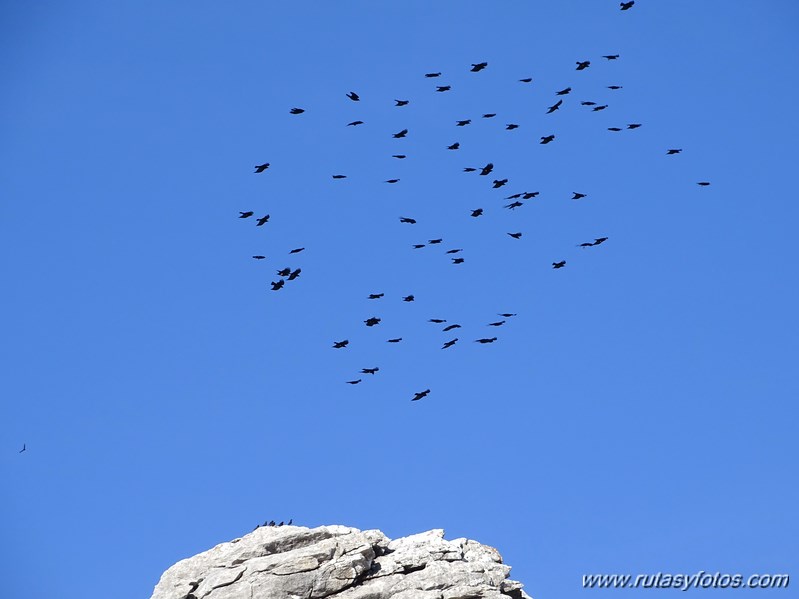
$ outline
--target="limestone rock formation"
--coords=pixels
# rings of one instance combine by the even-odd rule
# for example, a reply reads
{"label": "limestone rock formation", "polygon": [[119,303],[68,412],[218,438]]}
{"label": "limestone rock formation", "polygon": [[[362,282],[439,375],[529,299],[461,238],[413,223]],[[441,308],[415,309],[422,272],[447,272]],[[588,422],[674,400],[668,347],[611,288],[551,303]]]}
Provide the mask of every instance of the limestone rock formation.
{"label": "limestone rock formation", "polygon": [[378,530],[361,531],[354,528],[336,525],[311,529],[298,526],[260,527],[251,533],[175,564],[163,574],[150,599],[509,599],[531,599],[522,589],[522,584],[507,578],[511,568],[502,564],[501,556],[495,549],[464,538],[447,541],[440,529],[392,540]]}

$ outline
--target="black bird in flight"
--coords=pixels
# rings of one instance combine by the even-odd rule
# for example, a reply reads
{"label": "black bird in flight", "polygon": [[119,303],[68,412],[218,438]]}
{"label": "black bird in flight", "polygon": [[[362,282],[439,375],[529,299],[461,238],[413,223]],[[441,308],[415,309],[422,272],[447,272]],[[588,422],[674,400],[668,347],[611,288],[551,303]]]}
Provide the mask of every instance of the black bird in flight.
{"label": "black bird in flight", "polygon": [[290,112],[292,115],[296,115],[304,113],[305,111],[304,109],[298,108],[295,107],[290,110]]}
{"label": "black bird in flight", "polygon": [[456,122],[456,126],[465,126],[471,123],[471,120],[469,119],[465,120],[460,120]]}
{"label": "black bird in flight", "polygon": [[602,105],[598,106],[594,106],[592,109],[592,111],[601,111],[607,108],[609,106],[607,105]]}
{"label": "black bird in flight", "polygon": [[552,263],[553,269],[557,269],[565,267],[566,261],[564,260],[559,262],[554,262]]}
{"label": "black bird in flight", "polygon": [[18,453],[22,453],[22,452],[26,451],[26,445],[27,444],[23,443],[23,447],[22,448]]}
{"label": "black bird in flight", "polygon": [[347,97],[353,101],[359,101],[360,99],[359,95],[357,93],[353,92],[349,92],[347,95]]}
{"label": "black bird in flight", "polygon": [[268,169],[270,165],[270,163],[263,163],[265,164],[255,166],[255,173],[261,173]]}
{"label": "black bird in flight", "polygon": [[559,109],[563,102],[562,99],[561,99],[553,105],[548,108],[547,110],[547,114],[549,114]]}
{"label": "black bird in flight", "polygon": [[406,157],[406,155],[392,155],[392,157],[399,159],[405,159]]}
{"label": "black bird in flight", "polygon": [[492,326],[496,327],[501,326],[506,322],[505,320],[501,320],[496,322],[490,323],[486,326]]}
{"label": "black bird in flight", "polygon": [[535,197],[539,195],[541,193],[537,191],[535,192],[525,192],[522,197],[524,199],[530,199]]}
{"label": "black bird in flight", "polygon": [[532,82],[532,77],[528,77],[528,78],[519,79],[519,82],[528,83]]}
{"label": "black bird in flight", "polygon": [[383,297],[384,295],[384,293],[381,293],[377,294],[370,294],[368,297],[368,299],[378,299]]}
{"label": "black bird in flight", "polygon": [[248,211],[244,212],[240,211],[240,215],[239,218],[246,218],[250,217],[255,213],[252,211]]}
{"label": "black bird in flight", "polygon": [[379,372],[379,367],[374,367],[376,368],[363,368],[360,373],[366,374],[370,374],[374,375],[378,370]]}
{"label": "black bird in flight", "polygon": [[583,248],[590,247],[591,247],[595,244],[592,242],[584,242],[580,244],[577,246]]}
{"label": "black bird in flight", "polygon": [[603,58],[605,58],[608,60],[614,60],[618,59],[620,55],[616,54],[617,55],[603,55]]}
{"label": "black bird in flight", "polygon": [[627,2],[621,2],[620,5],[620,10],[624,11],[628,10],[633,6],[635,2],[634,0],[631,0]]}
{"label": "black bird in flight", "polygon": [[520,232],[516,232],[518,233],[506,233],[513,238],[518,240],[519,239],[522,237],[522,233]]}
{"label": "black bird in flight", "polygon": [[461,325],[457,324],[452,324],[442,329],[443,332],[447,332],[451,330],[453,330],[457,328],[462,328]]}
{"label": "black bird in flight", "polygon": [[429,319],[428,322],[436,323],[439,324],[447,322],[446,319],[439,319],[435,318],[433,319]]}
{"label": "black bird in flight", "polygon": [[442,243],[443,239],[441,238],[437,238],[439,239],[434,239],[428,240],[428,243],[431,244],[438,244]]}
{"label": "black bird in flight", "polygon": [[401,341],[403,339],[401,338],[395,338],[387,340],[387,342],[392,343],[397,343]]}
{"label": "black bird in flight", "polygon": [[376,325],[380,323],[381,319],[377,317],[371,317],[366,320],[363,322],[367,325],[365,326],[371,327]]}
{"label": "black bird in flight", "polygon": [[580,71],[585,69],[589,67],[590,65],[590,61],[579,61],[575,63],[577,64],[577,66],[576,70]]}
{"label": "black bird in flight", "polygon": [[478,217],[482,215],[483,213],[483,209],[481,208],[476,209],[471,211],[471,216],[474,217]]}
{"label": "black bird in flight", "polygon": [[425,390],[425,391],[416,393],[411,401],[416,401],[421,399],[425,397],[430,393],[430,389]]}
{"label": "black bird in flight", "polygon": [[491,338],[482,338],[474,341],[483,344],[492,343],[497,340],[497,337],[493,337]]}
{"label": "black bird in flight", "polygon": [[487,163],[481,170],[480,174],[481,176],[485,176],[491,173],[494,167],[493,163]]}
{"label": "black bird in flight", "polygon": [[447,149],[451,150],[455,150],[459,149],[460,146],[459,142],[456,142],[451,145],[447,146]]}
{"label": "black bird in flight", "polygon": [[608,129],[609,131],[618,132],[622,131],[622,129],[618,127],[608,127]]}
{"label": "black bird in flight", "polygon": [[257,222],[256,226],[261,226],[267,222],[269,221],[270,215],[268,214],[264,216],[258,219],[257,218]]}
{"label": "black bird in flight", "polygon": [[454,254],[463,251],[460,247],[459,249],[452,249],[445,252],[448,254]]}
{"label": "black bird in flight", "polygon": [[425,74],[425,77],[429,78],[433,78],[438,77],[441,75],[441,72],[437,72],[439,73],[429,73]]}
{"label": "black bird in flight", "polygon": [[406,217],[399,217],[400,222],[403,223],[412,224],[416,224],[417,221],[415,219]]}
{"label": "black bird in flight", "polygon": [[667,155],[674,155],[678,154],[682,152],[682,149],[670,149],[667,151]]}
{"label": "black bird in flight", "polygon": [[299,248],[296,248],[290,251],[289,253],[291,254],[295,254],[301,252],[306,249],[303,247]]}
{"label": "black bird in flight", "polygon": [[710,185],[710,182],[704,181],[700,181],[702,182],[698,182],[697,185],[705,187]]}
{"label": "black bird in flight", "polygon": [[512,130],[518,128],[519,126],[520,125],[511,123],[506,125],[506,130]]}
{"label": "black bird in flight", "polygon": [[587,196],[587,194],[583,194],[578,192],[573,192],[574,195],[573,195],[572,199],[574,200],[578,200]]}
{"label": "black bird in flight", "polygon": [[549,143],[555,139],[555,135],[553,134],[551,135],[546,136],[539,138],[541,139],[540,144],[545,145]]}
{"label": "black bird in flight", "polygon": [[596,238],[592,245],[599,245],[608,239],[608,237],[603,237],[599,238]]}
{"label": "black bird in flight", "polygon": [[472,72],[478,72],[486,68],[488,64],[487,62],[480,62],[482,63],[472,64],[472,68],[469,70]]}
{"label": "black bird in flight", "polygon": [[454,345],[458,340],[458,338],[455,338],[447,342],[445,342],[441,349],[446,349]]}
{"label": "black bird in flight", "polygon": [[515,313],[501,313],[497,315],[499,315],[505,318],[510,318],[518,315]]}
{"label": "black bird in flight", "polygon": [[492,118],[496,116],[496,113],[486,113],[482,115],[482,118]]}
{"label": "black bird in flight", "polygon": [[595,106],[596,104],[596,102],[590,101],[583,101],[582,100],[581,105],[588,106]]}
{"label": "black bird in flight", "polygon": [[396,100],[395,98],[395,106],[398,107],[404,106],[410,103],[409,102],[408,100]]}
{"label": "black bird in flight", "polygon": [[299,277],[299,276],[301,272],[301,268],[297,268],[289,274],[288,279],[290,281],[294,280]]}
{"label": "black bird in flight", "polygon": [[347,176],[342,174],[337,174],[332,176],[333,179],[343,179],[347,178]]}
{"label": "black bird in flight", "polygon": [[356,385],[354,384],[359,384],[362,380],[363,379],[355,379],[357,380],[346,381],[347,384]]}
{"label": "black bird in flight", "polygon": [[523,194],[521,193],[517,193],[506,197],[505,199],[517,199],[521,197],[522,197]]}
{"label": "black bird in flight", "polygon": [[400,179],[390,179],[385,181],[387,183],[394,184],[400,181]]}
{"label": "black bird in flight", "polygon": [[406,137],[407,133],[408,133],[408,129],[403,129],[403,130],[397,133],[393,134],[393,138],[402,138]]}
{"label": "black bird in flight", "polygon": [[606,87],[608,87],[608,89],[615,90],[622,89],[622,86],[616,85],[611,85]]}
{"label": "black bird in flight", "polygon": [[641,127],[641,124],[637,123],[632,123],[634,124],[628,124],[627,127],[629,129],[635,129]]}
{"label": "black bird in flight", "polygon": [[512,202],[511,204],[505,205],[505,208],[513,210],[518,207],[522,207],[523,203],[517,200],[517,201]]}
{"label": "black bird in flight", "polygon": [[436,91],[439,92],[445,92],[450,90],[451,88],[451,86],[447,85],[449,86],[437,86]]}
{"label": "black bird in flight", "polygon": [[508,181],[508,179],[504,179],[500,180],[494,180],[493,182],[493,186],[491,186],[495,189],[499,188],[505,185]]}
{"label": "black bird in flight", "polygon": [[453,258],[451,259],[453,264],[461,264],[465,262],[465,259],[463,258],[457,257],[459,258]]}
{"label": "black bird in flight", "polygon": [[281,279],[277,282],[271,282],[271,290],[275,291],[279,290],[283,287],[285,283],[285,279]]}
{"label": "black bird in flight", "polygon": [[413,295],[410,295],[403,297],[403,301],[408,302],[412,302],[415,300],[415,296]]}
{"label": "black bird in flight", "polygon": [[288,277],[291,272],[291,267],[287,267],[285,268],[277,271],[277,275],[280,277]]}
{"label": "black bird in flight", "polygon": [[563,96],[561,95],[566,95],[570,93],[572,89],[571,87],[568,87],[564,89],[557,92],[556,91],[556,95]]}
{"label": "black bird in flight", "polygon": [[364,122],[360,120],[356,120],[347,124],[347,126],[355,126],[359,125],[364,124]]}
{"label": "black bird in flight", "polygon": [[414,244],[412,247],[415,249],[420,249],[426,246],[424,245],[426,244]]}
{"label": "black bird in flight", "polygon": [[258,260],[262,260],[266,258],[266,256],[262,255],[253,255],[252,258]]}
{"label": "black bird in flight", "polygon": [[463,170],[463,172],[473,172],[477,170],[476,168],[470,167],[465,167]]}

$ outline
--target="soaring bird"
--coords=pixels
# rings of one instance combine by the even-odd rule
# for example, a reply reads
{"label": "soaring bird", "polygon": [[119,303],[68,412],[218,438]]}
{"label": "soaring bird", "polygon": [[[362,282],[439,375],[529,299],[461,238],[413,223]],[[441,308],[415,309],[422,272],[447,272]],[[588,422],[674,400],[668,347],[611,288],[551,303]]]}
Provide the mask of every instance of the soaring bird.
{"label": "soaring bird", "polygon": [[486,68],[488,64],[487,62],[480,62],[482,63],[472,64],[472,68],[469,70],[472,72],[478,72]]}
{"label": "soaring bird", "polygon": [[446,250],[446,254],[454,254],[463,251],[462,248],[457,248],[459,249],[451,249],[447,251]]}
{"label": "soaring bird", "polygon": [[447,146],[447,149],[451,150],[455,150],[459,149],[460,146],[459,142],[456,142],[451,145]]}
{"label": "soaring bird", "polygon": [[258,219],[257,220],[256,226],[261,226],[267,222],[269,221],[270,215],[268,214]]}
{"label": "soaring bird", "polygon": [[700,181],[702,182],[698,182],[697,185],[702,186],[709,186],[710,184],[710,182],[704,181]]}
{"label": "soaring bird", "polygon": [[415,219],[406,217],[399,217],[400,222],[403,223],[412,224],[416,224],[417,221]]}
{"label": "soaring bird", "polygon": [[410,103],[409,102],[408,100],[396,100],[395,98],[395,106],[398,107],[404,106]]}
{"label": "soaring bird", "polygon": [[482,118],[492,118],[496,116],[496,113],[486,113],[482,115]]}
{"label": "soaring bird", "polygon": [[523,199],[530,199],[535,197],[539,195],[541,193],[537,191],[535,192],[525,192],[522,196]]}
{"label": "soaring bird", "polygon": [[347,95],[347,97],[353,101],[359,101],[360,99],[359,95],[357,93],[353,92],[349,92]]}
{"label": "soaring bird", "polygon": [[290,281],[294,280],[299,277],[301,272],[301,268],[297,268],[289,274],[288,279]]}
{"label": "soaring bird", "polygon": [[511,123],[506,125],[506,130],[513,130],[519,127],[519,125],[517,124]]}
{"label": "soaring bird", "polygon": [[412,295],[405,296],[403,297],[403,301],[408,302],[412,302],[415,300],[415,296],[411,294]]}
{"label": "soaring bird", "polygon": [[628,10],[633,6],[635,2],[634,0],[631,0],[627,2],[621,2],[620,5],[620,10],[624,11]]}
{"label": "soaring bird", "polygon": [[565,260],[558,262],[554,262],[552,263],[553,269],[559,269],[564,267],[566,263],[566,261]]}
{"label": "soaring bird", "polygon": [[392,155],[392,157],[399,159],[405,159],[406,157],[406,155]]}
{"label": "soaring bird", "polygon": [[682,152],[682,149],[670,149],[667,151],[667,155],[673,155],[678,154]]}
{"label": "soaring bird", "polygon": [[492,343],[497,340],[497,337],[493,337],[491,338],[482,338],[474,341],[483,344]]}
{"label": "soaring bird", "polygon": [[334,342],[333,348],[337,348],[337,349],[346,347],[348,345],[349,341],[345,339],[345,340]]}
{"label": "soaring bird", "polygon": [[523,203],[517,200],[518,201],[515,201],[510,204],[504,206],[505,208],[513,210],[518,207],[522,207]]}
{"label": "soaring bird", "polygon": [[608,60],[614,60],[618,59],[620,55],[618,54],[614,55],[603,55],[603,58],[605,58]]}
{"label": "soaring bird", "polygon": [[356,120],[347,124],[347,126],[355,126],[359,125],[364,124],[364,122],[360,120]]}
{"label": "soaring bird", "polygon": [[455,338],[447,342],[445,342],[441,349],[446,349],[454,345],[458,340],[458,338]]}
{"label": "soaring bird", "polygon": [[408,129],[403,129],[403,130],[397,133],[393,134],[393,138],[402,138],[406,137],[407,133],[408,133]]}
{"label": "soaring bird", "polygon": [[22,453],[22,452],[26,451],[26,445],[27,444],[23,443],[23,447],[22,448],[18,453]]}
{"label": "soaring bird", "polygon": [[239,211],[240,215],[239,218],[246,218],[250,217],[255,213],[252,211],[247,211],[245,212]]}
{"label": "soaring bird", "polygon": [[262,255],[253,255],[252,258],[258,260],[262,260],[266,258],[266,256]]}
{"label": "soaring bird", "polygon": [[631,123],[633,124],[628,124],[627,127],[629,129],[636,129],[642,126],[638,123]]}
{"label": "soaring bird", "polygon": [[609,131],[618,132],[622,131],[622,129],[618,127],[608,127],[608,129]]}
{"label": "soaring bird", "polygon": [[285,277],[289,276],[291,272],[291,267],[287,267],[285,268],[277,271],[277,275],[280,277]]}
{"label": "soaring bird", "polygon": [[500,320],[502,321],[493,322],[488,324],[487,326],[491,326],[496,327],[502,326],[506,321],[504,320]]}
{"label": "soaring bird", "polygon": [[528,77],[528,78],[519,79],[519,82],[528,83],[532,82],[532,77]]}
{"label": "soaring bird", "polygon": [[392,343],[397,343],[401,341],[403,339],[401,338],[394,338],[387,340],[387,342]]}
{"label": "soaring bird", "polygon": [[573,192],[573,196],[572,199],[574,200],[578,200],[587,196],[587,194],[583,194],[578,192]]}
{"label": "soaring bird", "polygon": [[469,119],[465,120],[460,120],[456,122],[456,126],[465,126],[471,123],[471,120]]}
{"label": "soaring bird", "polygon": [[295,254],[301,252],[306,249],[303,247],[299,248],[292,249],[289,253],[291,254]]}
{"label": "soaring bird", "polygon": [[426,244],[414,244],[412,247],[415,249],[420,249],[426,246],[424,245]]}
{"label": "soaring bird", "polygon": [[592,111],[601,111],[607,108],[609,106],[607,105],[601,105],[597,106],[592,107]]}
{"label": "soaring bird", "polygon": [[437,86],[436,91],[437,92],[445,92],[450,90],[451,88],[452,87],[448,85],[446,86]]}
{"label": "soaring bird", "polygon": [[547,110],[547,114],[549,114],[559,109],[563,102],[563,100],[562,99],[557,101],[554,105],[550,106]]}
{"label": "soaring bird", "polygon": [[428,322],[439,324],[447,322],[446,319],[442,319],[434,318],[433,319],[429,319]]}
{"label": "soaring bird", "polygon": [[356,385],[354,384],[358,384],[363,380],[359,378],[359,379],[348,381],[346,381],[347,384]]}
{"label": "soaring bird", "polygon": [[425,397],[430,393],[430,389],[426,389],[425,391],[416,393],[411,401],[416,401],[421,399]]}
{"label": "soaring bird", "polygon": [[515,313],[500,313],[497,315],[499,315],[505,318],[510,318],[518,315]]}
{"label": "soaring bird", "polygon": [[606,87],[611,90],[615,90],[622,89],[622,86],[616,85],[611,85]]}
{"label": "soaring bird", "polygon": [[571,87],[568,87],[564,89],[557,92],[556,91],[556,95],[563,96],[561,95],[566,95],[570,93],[572,89]]}
{"label": "soaring bird", "polygon": [[590,61],[579,61],[575,63],[577,64],[577,66],[576,70],[580,71],[585,69],[589,67],[590,65]]}
{"label": "soaring bird", "polygon": [[517,193],[506,197],[505,199],[517,199],[521,197],[522,197],[523,194],[521,193]]}
{"label": "soaring bird", "polygon": [[477,170],[476,168],[470,167],[465,167],[463,170],[463,172],[473,172]]}
{"label": "soaring bird", "polygon": [[387,183],[394,184],[400,181],[400,179],[390,179],[385,181]]}
{"label": "soaring bird", "polygon": [[501,180],[494,180],[493,183],[492,187],[495,189],[499,188],[505,185],[508,181],[508,179],[503,179]]}
{"label": "soaring bird", "polygon": [[379,372],[379,367],[376,367],[372,368],[363,368],[360,373],[366,374],[370,374],[374,375],[378,370]]}
{"label": "soaring bird", "polygon": [[583,248],[590,247],[591,247],[595,244],[592,242],[584,242],[580,244],[577,246]]}
{"label": "soaring bird", "polygon": [[377,294],[370,294],[368,297],[368,299],[378,299],[383,297],[384,295],[384,293],[381,293]]}
{"label": "soaring bird", "polygon": [[376,325],[380,323],[381,319],[377,317],[371,317],[364,321],[367,327],[371,327]]}
{"label": "soaring bird", "polygon": [[290,110],[290,112],[292,115],[296,115],[304,113],[305,111],[304,109],[298,108],[295,107]]}
{"label": "soaring bird", "polygon": [[592,245],[599,245],[608,239],[608,237],[603,237],[599,238],[596,238]]}
{"label": "soaring bird", "polygon": [[518,233],[506,233],[513,238],[518,240],[519,239],[522,237],[522,233],[520,232],[516,232]]}
{"label": "soaring bird", "polygon": [[434,239],[428,240],[429,245],[430,244],[438,244],[442,243],[443,239],[441,238],[436,238],[438,239]]}
{"label": "soaring bird", "polygon": [[481,170],[480,174],[481,176],[485,176],[491,173],[494,167],[493,163],[487,163]]}
{"label": "soaring bird", "polygon": [[583,101],[582,100],[581,105],[588,106],[595,106],[596,104],[596,102],[590,101]]}
{"label": "soaring bird", "polygon": [[462,328],[461,325],[457,324],[452,324],[442,329],[443,332],[447,332],[451,330],[453,330],[457,328]]}
{"label": "soaring bird", "polygon": [[555,139],[555,135],[553,133],[552,135],[544,136],[539,139],[541,139],[540,144],[545,145],[551,142]]}
{"label": "soaring bird", "polygon": [[337,174],[332,176],[333,179],[343,179],[347,178],[347,176],[342,174]]}
{"label": "soaring bird", "polygon": [[270,163],[263,163],[265,164],[255,166],[255,173],[261,173],[268,169],[270,165]]}
{"label": "soaring bird", "polygon": [[438,73],[429,73],[425,74],[425,77],[428,78],[432,78],[439,77],[441,74],[441,72],[436,72]]}
{"label": "soaring bird", "polygon": [[451,259],[453,264],[461,264],[465,262],[465,259],[463,258],[457,257],[459,258],[453,258]]}
{"label": "soaring bird", "polygon": [[478,217],[482,215],[483,213],[483,209],[481,208],[476,209],[471,211],[471,216],[474,217]]}
{"label": "soaring bird", "polygon": [[271,290],[275,291],[279,290],[283,287],[285,283],[285,279],[281,279],[277,282],[271,282]]}

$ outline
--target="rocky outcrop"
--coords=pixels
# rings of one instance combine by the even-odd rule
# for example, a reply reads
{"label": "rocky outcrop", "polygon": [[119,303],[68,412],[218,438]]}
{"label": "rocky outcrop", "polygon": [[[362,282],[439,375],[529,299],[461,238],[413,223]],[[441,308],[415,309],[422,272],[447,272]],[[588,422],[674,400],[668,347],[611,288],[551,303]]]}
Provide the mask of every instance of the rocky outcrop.
{"label": "rocky outcrop", "polygon": [[464,538],[446,541],[443,530],[434,530],[391,541],[379,530],[362,531],[344,526],[324,526],[312,529],[296,526],[265,526],[244,536],[177,563],[164,572],[150,599],[509,599],[531,599],[522,590],[522,584],[507,578],[511,568],[502,564],[501,556],[495,549]]}

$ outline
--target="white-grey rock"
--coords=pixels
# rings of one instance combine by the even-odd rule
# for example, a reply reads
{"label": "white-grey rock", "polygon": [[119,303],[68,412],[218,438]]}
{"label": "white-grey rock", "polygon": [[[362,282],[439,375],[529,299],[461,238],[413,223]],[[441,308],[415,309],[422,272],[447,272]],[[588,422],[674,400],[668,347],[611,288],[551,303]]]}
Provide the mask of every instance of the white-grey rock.
{"label": "white-grey rock", "polygon": [[503,564],[498,550],[467,539],[444,540],[444,530],[438,529],[390,541],[380,530],[363,531],[335,524],[312,529],[297,526],[261,527],[249,534],[177,563],[163,574],[150,599],[531,599],[522,589],[522,584],[508,579],[510,567]]}

